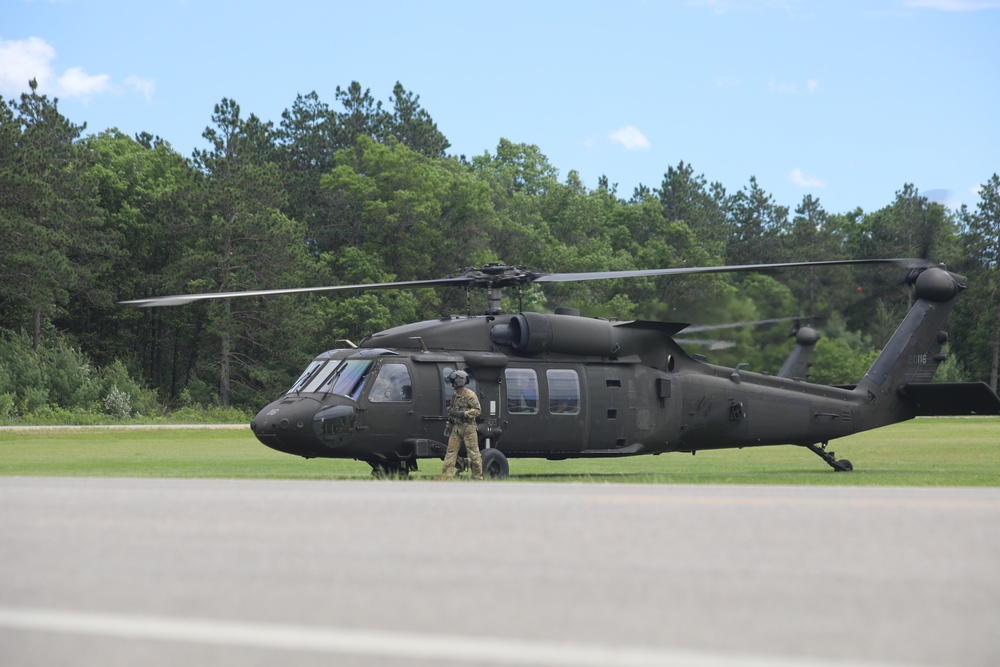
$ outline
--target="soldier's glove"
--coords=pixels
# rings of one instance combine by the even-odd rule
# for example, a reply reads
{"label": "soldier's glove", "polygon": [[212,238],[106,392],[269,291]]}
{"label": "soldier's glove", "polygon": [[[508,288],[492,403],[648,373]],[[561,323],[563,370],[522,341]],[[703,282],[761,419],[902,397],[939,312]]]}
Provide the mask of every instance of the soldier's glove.
{"label": "soldier's glove", "polygon": [[466,412],[462,410],[452,410],[451,413],[452,417],[456,418],[457,419],[462,419],[466,416]]}

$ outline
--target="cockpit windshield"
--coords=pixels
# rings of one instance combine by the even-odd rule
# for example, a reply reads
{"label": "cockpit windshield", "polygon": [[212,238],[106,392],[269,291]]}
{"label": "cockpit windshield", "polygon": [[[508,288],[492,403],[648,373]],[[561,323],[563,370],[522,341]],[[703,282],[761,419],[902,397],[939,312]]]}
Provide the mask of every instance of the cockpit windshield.
{"label": "cockpit windshield", "polygon": [[286,393],[326,393],[337,394],[357,400],[363,384],[373,365],[375,359],[380,357],[397,356],[393,351],[380,348],[358,350],[337,349],[325,353],[312,361]]}
{"label": "cockpit windshield", "polygon": [[349,359],[341,362],[329,377],[316,391],[323,393],[331,393],[344,396],[357,400],[365,378],[373,363],[373,359]]}
{"label": "cockpit windshield", "polygon": [[320,360],[313,360],[288,391],[287,393],[302,391],[304,388],[314,376],[318,375],[317,371],[323,366],[325,362]]}

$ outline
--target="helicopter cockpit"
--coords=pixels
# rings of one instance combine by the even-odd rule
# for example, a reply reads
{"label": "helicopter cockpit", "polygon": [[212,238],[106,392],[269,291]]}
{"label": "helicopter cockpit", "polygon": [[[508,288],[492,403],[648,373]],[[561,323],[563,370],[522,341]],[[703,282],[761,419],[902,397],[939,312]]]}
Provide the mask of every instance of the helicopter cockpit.
{"label": "helicopter cockpit", "polygon": [[[299,396],[305,394],[338,395],[358,402],[366,399],[370,403],[395,403],[412,401],[414,396],[414,380],[411,369],[397,352],[382,348],[365,349],[340,349],[328,351],[311,362],[289,389],[285,392],[285,396]],[[455,369],[450,365],[441,366],[441,385],[444,391],[444,404],[448,403],[454,390],[447,380],[448,375]],[[474,373],[470,369],[463,367],[469,375],[469,387],[475,392],[477,384]]]}
{"label": "helicopter cockpit", "polygon": [[[334,350],[310,363],[285,395],[309,393],[334,394],[358,401],[363,385],[377,357],[397,354],[393,351],[384,349],[366,349],[362,350]],[[390,395],[399,396],[396,400],[403,400],[405,382],[398,374],[384,381],[388,386],[382,400],[387,399]],[[388,373],[380,373],[379,381],[383,379]]]}

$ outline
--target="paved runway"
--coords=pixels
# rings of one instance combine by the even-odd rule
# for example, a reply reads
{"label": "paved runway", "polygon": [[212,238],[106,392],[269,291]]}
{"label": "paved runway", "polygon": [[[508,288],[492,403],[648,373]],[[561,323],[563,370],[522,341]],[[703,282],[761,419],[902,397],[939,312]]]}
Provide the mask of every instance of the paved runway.
{"label": "paved runway", "polygon": [[355,482],[2,478],[0,482],[0,665],[407,665],[897,665],[998,665],[1000,657],[1000,489],[911,489],[575,485],[507,483]]}

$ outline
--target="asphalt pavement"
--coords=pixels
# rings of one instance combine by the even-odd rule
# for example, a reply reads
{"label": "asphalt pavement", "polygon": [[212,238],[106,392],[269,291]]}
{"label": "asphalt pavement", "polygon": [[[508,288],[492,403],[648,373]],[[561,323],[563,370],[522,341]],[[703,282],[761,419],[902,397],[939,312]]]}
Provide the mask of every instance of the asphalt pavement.
{"label": "asphalt pavement", "polygon": [[1000,489],[608,485],[499,482],[170,480],[156,479],[0,478],[0,665],[405,665],[804,665],[998,665],[1000,657]]}

